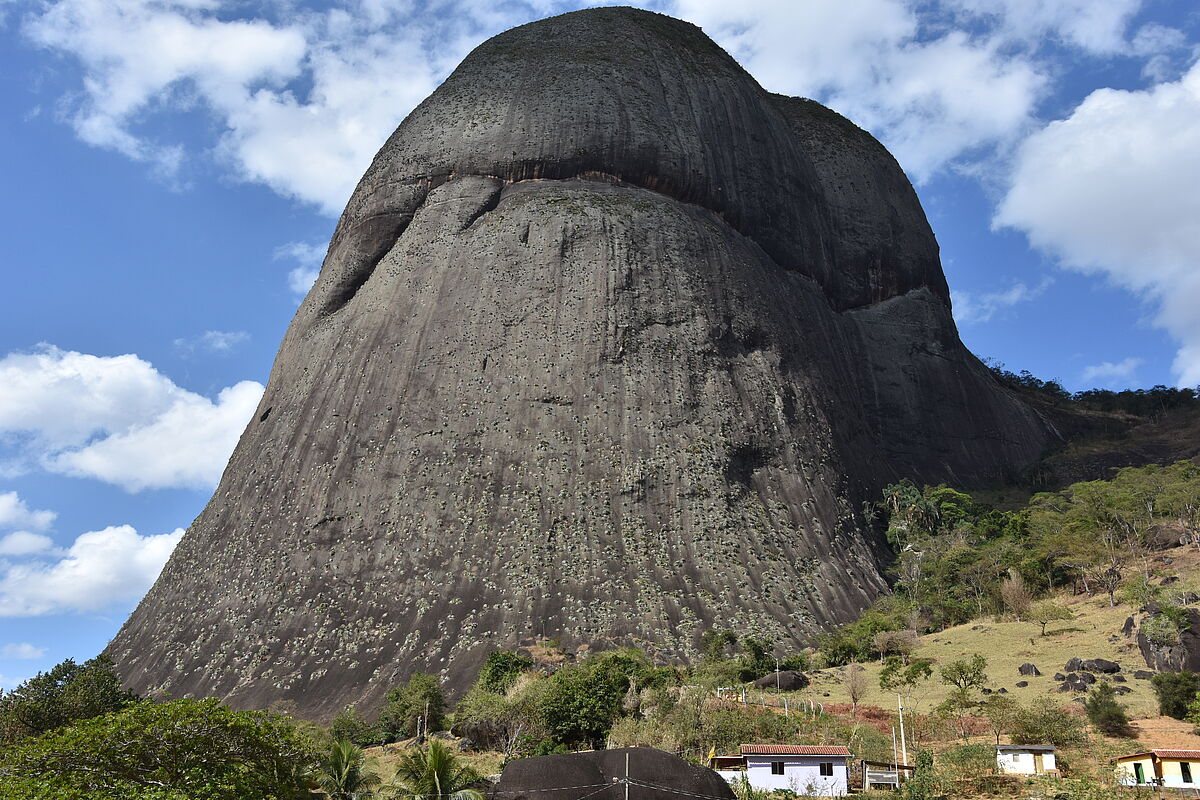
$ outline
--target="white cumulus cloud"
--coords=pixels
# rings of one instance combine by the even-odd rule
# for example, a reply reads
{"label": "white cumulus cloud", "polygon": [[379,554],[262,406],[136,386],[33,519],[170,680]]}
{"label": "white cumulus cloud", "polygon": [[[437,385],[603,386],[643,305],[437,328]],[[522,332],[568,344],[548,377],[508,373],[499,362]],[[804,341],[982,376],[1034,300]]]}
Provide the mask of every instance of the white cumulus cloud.
{"label": "white cumulus cloud", "polygon": [[[986,25],[962,26],[957,29],[934,29],[925,25],[916,3],[899,0],[850,0],[838,3],[800,3],[783,0],[748,0],[736,4],[714,0],[676,0],[673,8],[731,51],[769,90],[821,99],[881,138],[913,178],[921,180],[978,149],[1002,145],[1024,132],[1046,87],[1046,79],[1029,53],[1005,46],[1006,40]],[[970,22],[981,22],[972,13]]]}
{"label": "white cumulus cloud", "polygon": [[372,157],[399,122],[475,44],[493,33],[566,5],[546,0],[507,3],[451,2],[436,11],[407,2],[353,0],[339,7],[310,11],[290,5],[254,7],[218,0],[52,0],[28,18],[23,31],[35,43],[75,58],[83,73],[81,90],[66,99],[72,124],[81,140],[154,164],[164,174],[177,170],[187,155],[181,142],[161,141],[148,131],[147,120],[162,113],[202,107],[218,121],[219,138],[212,149],[237,178],[267,185],[281,195],[311,203],[330,215],[338,214]]}
{"label": "white cumulus cloud", "polygon": [[248,380],[223,389],[214,401],[178,386],[148,363],[133,355],[101,357],[44,346],[32,353],[11,353],[0,360],[0,432],[25,458],[50,471],[109,482],[131,491],[171,487],[212,488],[217,482],[225,464],[262,394],[263,385]]}
{"label": "white cumulus cloud", "polygon": [[1198,63],[1178,81],[1162,83],[1141,91],[1098,90],[1089,95],[1068,118],[1050,123],[1020,146],[1009,187],[995,218],[995,225],[1023,231],[1033,245],[1053,255],[1068,268],[1099,275],[1146,298],[1156,309],[1155,321],[1179,343],[1173,367],[1180,385],[1200,385],[1200,214],[1200,67]]}
{"label": "white cumulus cloud", "polygon": [[0,556],[21,556],[38,554],[50,551],[54,548],[54,541],[46,535],[33,533],[26,531],[15,531],[0,538]]}
{"label": "white cumulus cloud", "polygon": [[49,527],[57,516],[55,512],[46,510],[33,510],[18,496],[17,492],[0,493],[0,528],[27,528],[35,530],[43,530]]}
{"label": "white cumulus cloud", "polygon": [[15,561],[0,561],[0,616],[21,617],[73,612],[97,612],[139,599],[155,580],[184,532],[181,528],[167,534],[142,536],[130,525],[119,525],[81,534],[62,557],[56,560],[26,559]]}
{"label": "white cumulus cloud", "polygon": [[9,643],[0,647],[0,659],[15,660],[31,660],[41,658],[46,654],[47,649],[43,647],[37,647],[29,643],[23,642],[18,643]]}
{"label": "white cumulus cloud", "polygon": [[[214,117],[218,134],[211,148],[238,179],[266,184],[279,194],[313,204],[331,215],[339,212],[371,158],[395,126],[481,40],[516,24],[592,3],[546,0],[501,3],[476,0],[450,0],[435,7],[388,0],[350,0],[330,9],[268,4],[256,7],[219,0],[50,0],[26,20],[24,31],[37,44],[73,58],[83,73],[80,90],[65,99],[76,133],[86,141],[174,171],[188,155],[181,142],[158,139],[149,123],[164,113],[201,107]],[[990,149],[1007,147],[1027,131],[1053,72],[1038,54],[1049,38],[1098,56],[1132,52],[1127,27],[1141,0],[1096,3],[1085,0],[941,0],[845,0],[837,3],[784,0],[645,0],[639,4],[696,22],[737,57],[768,89],[822,99],[880,136],[917,180]],[[1147,31],[1140,46],[1171,45],[1161,31]],[[294,272],[292,285],[303,286],[311,269]]]}

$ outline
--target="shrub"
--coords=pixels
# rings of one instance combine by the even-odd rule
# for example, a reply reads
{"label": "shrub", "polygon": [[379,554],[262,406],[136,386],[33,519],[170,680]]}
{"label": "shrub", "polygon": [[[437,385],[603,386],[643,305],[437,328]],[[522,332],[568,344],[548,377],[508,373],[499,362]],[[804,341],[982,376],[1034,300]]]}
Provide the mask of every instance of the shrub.
{"label": "shrub", "polygon": [[1089,720],[1100,732],[1113,736],[1130,736],[1129,721],[1124,706],[1117,701],[1114,687],[1108,683],[1098,683],[1089,693],[1085,701],[1085,709]]}
{"label": "shrub", "polygon": [[1081,743],[1086,740],[1086,734],[1080,717],[1076,714],[1065,711],[1059,707],[1049,698],[1041,698],[1030,705],[1019,709],[1013,715],[1010,730],[1011,739],[1014,744],[1052,744],[1056,746],[1062,746]]}
{"label": "shrub", "polygon": [[162,703],[143,701],[25,741],[4,751],[0,775],[0,795],[7,800],[41,799],[70,800],[293,800],[310,796],[305,777],[314,760],[286,721],[263,712],[237,712],[212,700],[176,700]]}
{"label": "shrub", "polygon": [[939,761],[954,778],[961,779],[975,778],[994,772],[996,767],[996,751],[993,746],[981,744],[968,744],[948,749],[940,755]]}
{"label": "shrub", "polygon": [[489,655],[480,671],[478,678],[478,683],[485,691],[502,694],[508,691],[515,683],[521,673],[533,666],[533,660],[527,656],[518,653],[506,651],[497,651]]}
{"label": "shrub", "polygon": [[414,673],[404,686],[394,688],[388,692],[379,716],[379,728],[385,740],[392,741],[418,734],[418,726],[423,733],[444,730],[446,704],[439,680],[435,676],[423,673]]}
{"label": "shrub", "polygon": [[361,747],[376,745],[380,743],[381,737],[379,729],[368,721],[354,705],[348,705],[335,716],[330,725],[330,735],[333,741],[346,741]]}
{"label": "shrub", "polygon": [[1159,714],[1181,720],[1187,719],[1188,707],[1196,697],[1200,687],[1200,675],[1190,671],[1184,671],[1177,673],[1158,673],[1150,679],[1158,699]]}

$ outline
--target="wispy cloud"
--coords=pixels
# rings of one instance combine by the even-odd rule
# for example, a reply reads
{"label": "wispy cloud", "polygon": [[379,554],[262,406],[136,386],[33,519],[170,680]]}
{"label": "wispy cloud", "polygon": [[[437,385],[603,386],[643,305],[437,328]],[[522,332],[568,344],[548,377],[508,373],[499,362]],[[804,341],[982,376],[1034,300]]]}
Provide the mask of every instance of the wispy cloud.
{"label": "wispy cloud", "polygon": [[1035,286],[1031,287],[1022,282],[1017,282],[1007,289],[1001,291],[981,293],[965,291],[952,291],[953,310],[955,321],[961,325],[989,322],[999,313],[1035,299],[1042,295],[1053,282],[1052,278],[1045,278]]}
{"label": "wispy cloud", "polygon": [[0,647],[0,659],[13,660],[32,660],[42,658],[47,653],[47,648],[41,647],[37,647],[29,643],[23,642],[19,643],[9,643]]}
{"label": "wispy cloud", "polygon": [[1081,373],[1081,382],[1088,387],[1112,388],[1121,388],[1132,384],[1138,367],[1143,363],[1141,358],[1130,357],[1117,362],[1103,362],[1099,364],[1087,366]]}
{"label": "wispy cloud", "polygon": [[287,275],[288,286],[298,299],[303,299],[317,279],[326,251],[325,244],[298,242],[290,242],[275,249],[274,258],[278,260],[284,259],[293,261],[297,264]]}
{"label": "wispy cloud", "polygon": [[176,338],[173,343],[177,349],[187,352],[192,352],[199,350],[219,354],[229,353],[238,345],[250,339],[250,334],[245,331],[229,331],[209,330],[193,338]]}

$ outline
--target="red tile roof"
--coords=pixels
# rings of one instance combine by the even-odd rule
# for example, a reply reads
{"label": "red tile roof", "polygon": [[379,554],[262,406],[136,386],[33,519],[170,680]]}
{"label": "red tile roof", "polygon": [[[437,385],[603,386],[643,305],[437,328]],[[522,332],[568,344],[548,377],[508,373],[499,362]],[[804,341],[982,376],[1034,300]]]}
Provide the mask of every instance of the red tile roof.
{"label": "red tile roof", "polygon": [[1200,759],[1200,750],[1181,750],[1159,749],[1149,751],[1160,758]]}
{"label": "red tile roof", "polygon": [[757,744],[749,745],[742,744],[740,748],[741,755],[809,755],[850,756],[851,754],[848,748],[840,746],[819,745],[815,746],[805,745],[774,745],[770,744],[762,745]]}
{"label": "red tile roof", "polygon": [[1182,750],[1160,749],[1152,749],[1154,750],[1142,751],[1117,757],[1113,761],[1151,756],[1158,758],[1177,759],[1200,760],[1200,750]]}

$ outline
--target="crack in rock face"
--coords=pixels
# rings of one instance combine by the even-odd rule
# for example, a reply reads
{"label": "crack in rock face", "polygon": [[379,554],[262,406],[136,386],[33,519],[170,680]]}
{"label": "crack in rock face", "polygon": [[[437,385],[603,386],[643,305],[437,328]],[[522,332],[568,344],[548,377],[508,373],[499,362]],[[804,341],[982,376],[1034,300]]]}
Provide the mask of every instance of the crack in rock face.
{"label": "crack in rock face", "polygon": [[552,637],[570,651],[630,644],[649,649],[659,660],[689,660],[707,626],[758,633],[795,648],[821,629],[850,620],[885,589],[882,543],[861,517],[862,504],[898,477],[968,486],[998,481],[1033,462],[1052,438],[1044,421],[997,385],[958,339],[933,236],[904,172],[872,136],[815,102],[769,94],[695,26],[632,8],[579,11],[517,28],[485,42],[401,124],[364,175],[337,227],[319,278],[287,331],[263,398],[208,505],[189,530],[156,584],[108,648],[129,686],[140,692],[217,696],[242,708],[281,704],[306,717],[328,718],[348,702],[374,703],[414,671],[433,671],[461,690],[490,651]]}

